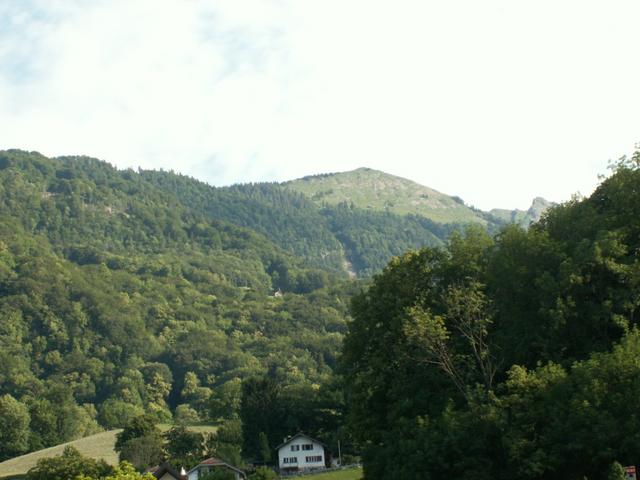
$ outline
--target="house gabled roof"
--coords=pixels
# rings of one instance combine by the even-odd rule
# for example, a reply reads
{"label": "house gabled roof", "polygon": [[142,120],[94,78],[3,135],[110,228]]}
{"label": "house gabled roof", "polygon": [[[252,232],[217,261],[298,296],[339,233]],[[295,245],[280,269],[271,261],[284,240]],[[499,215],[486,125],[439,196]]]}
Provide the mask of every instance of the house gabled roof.
{"label": "house gabled roof", "polygon": [[176,470],[167,463],[164,463],[156,467],[149,469],[148,472],[152,474],[157,480],[167,473],[171,475],[177,480],[185,480],[188,478],[186,475],[182,475]]}
{"label": "house gabled roof", "polygon": [[284,442],[275,448],[278,450],[283,447],[290,443],[294,440],[301,437],[304,437],[327,448],[327,445],[320,441],[313,438],[308,435],[301,432],[289,438]]}
{"label": "house gabled roof", "polygon": [[215,457],[211,457],[199,462],[201,463],[197,466],[202,465],[220,465],[225,464],[225,462]]}
{"label": "house gabled roof", "polygon": [[245,472],[215,457],[211,457],[202,461],[188,472],[188,474],[197,470],[202,467],[209,466],[220,466],[225,467],[234,471],[240,474],[243,478],[247,478]]}

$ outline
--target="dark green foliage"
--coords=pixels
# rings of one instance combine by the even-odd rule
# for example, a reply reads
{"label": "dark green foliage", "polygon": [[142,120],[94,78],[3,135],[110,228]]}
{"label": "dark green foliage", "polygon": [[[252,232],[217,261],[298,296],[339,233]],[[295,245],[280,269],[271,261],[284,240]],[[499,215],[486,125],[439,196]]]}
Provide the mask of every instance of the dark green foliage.
{"label": "dark green foliage", "polygon": [[243,441],[242,434],[242,422],[238,419],[226,420],[217,430],[215,434],[207,436],[204,444],[205,456],[211,456],[219,458],[231,465],[238,466],[243,465],[242,454],[242,445]]}
{"label": "dark green foliage", "polygon": [[66,446],[62,454],[54,457],[40,459],[35,466],[28,471],[25,480],[65,480],[74,479],[80,476],[91,478],[103,478],[113,473],[113,468],[107,464],[102,460],[96,460],[82,456],[78,450],[71,446]]}
{"label": "dark green foliage", "polygon": [[104,480],[149,480],[153,478],[151,473],[141,473],[135,469],[135,467],[130,463],[125,461],[120,463],[119,465],[115,467],[113,474],[110,475],[104,478]]}
{"label": "dark green foliage", "polygon": [[[274,454],[276,448],[286,438],[303,431],[336,449],[338,430],[344,423],[345,406],[341,392],[342,386],[336,382],[328,382],[322,385],[317,385],[300,382],[293,382],[274,373],[266,376],[250,378],[244,381],[242,387],[242,402],[240,412],[240,418],[242,422],[242,451],[246,458],[261,462],[269,462],[269,453]],[[348,441],[343,444],[346,453],[350,453],[352,446]]]}
{"label": "dark green foliage", "polygon": [[274,471],[267,467],[259,467],[249,476],[249,480],[277,480],[278,476]]}
{"label": "dark green foliage", "polygon": [[264,432],[260,432],[258,439],[258,445],[261,462],[268,463],[271,461],[271,448],[268,441],[266,434]]}
{"label": "dark green foliage", "polygon": [[202,460],[205,440],[203,434],[189,431],[185,426],[176,426],[164,434],[166,448],[167,460],[169,464],[183,466],[188,470],[197,465]]}
{"label": "dark green foliage", "polygon": [[123,428],[128,424],[136,417],[143,415],[144,411],[141,406],[133,405],[122,400],[111,398],[101,404],[101,411],[99,417],[100,423],[106,428]]}
{"label": "dark green foliage", "polygon": [[196,425],[199,421],[199,415],[193,408],[188,405],[181,404],[176,407],[174,417],[174,421],[176,425],[186,426],[189,425]]}
{"label": "dark green foliage", "polygon": [[365,211],[343,203],[335,206],[325,206],[322,211],[327,218],[332,230],[343,245],[347,256],[350,260],[355,270],[362,276],[370,276],[382,270],[392,257],[399,255],[410,249],[420,248],[426,246],[439,246],[453,232],[464,227],[462,224],[440,224],[426,218],[415,215],[401,216],[386,212]]}
{"label": "dark green foliage", "polygon": [[121,462],[129,462],[139,471],[143,471],[152,466],[157,465],[163,460],[165,456],[164,445],[162,439],[159,435],[145,435],[147,436],[136,437],[131,439],[122,445],[119,452],[119,458]]}
{"label": "dark green foliage", "polygon": [[[122,427],[142,413],[152,414],[154,421],[170,422],[177,407],[204,422],[238,418],[240,400],[241,379],[277,370],[290,383],[325,384],[331,378],[348,318],[348,298],[359,286],[312,267],[276,246],[259,233],[210,217],[132,170],[118,171],[102,161],[75,157],[50,159],[32,152],[0,151],[0,313],[0,397],[8,393],[28,411],[27,445],[19,435],[5,457],[83,437],[104,428]],[[286,291],[283,298],[272,297],[278,287]]]}
{"label": "dark green foliage", "polygon": [[392,261],[382,274],[375,277],[369,289],[353,298],[353,319],[344,346],[343,364],[352,432],[364,445],[365,478],[462,478],[470,474],[479,479],[566,479],[603,478],[621,473],[612,463],[635,464],[640,456],[637,415],[640,405],[640,338],[637,314],[640,296],[640,168],[640,152],[630,160],[623,160],[590,197],[555,207],[527,231],[517,226],[506,227],[492,240],[477,229],[453,235],[446,248],[414,251]]}
{"label": "dark green foliage", "polygon": [[209,414],[211,419],[231,419],[239,410],[242,392],[242,383],[239,378],[235,378],[221,385],[213,391],[209,401]]}
{"label": "dark green foliage", "polygon": [[606,478],[616,457],[631,465],[640,454],[638,430],[640,426],[634,413],[640,406],[638,382],[640,367],[637,360],[640,347],[640,335],[635,330],[609,353],[599,353],[568,368],[555,364],[548,364],[531,371],[516,365],[509,370],[507,379],[494,394],[487,396],[478,395],[464,407],[447,409],[430,421],[412,426],[409,433],[418,440],[416,449],[430,444],[429,455],[420,459],[420,468],[428,472],[438,472],[443,475],[462,475],[470,464],[482,465],[483,478],[577,479],[588,478]]}
{"label": "dark green foliage", "polygon": [[[277,245],[288,251],[308,260],[312,265],[335,272],[345,272],[345,259],[351,262],[351,268],[361,276],[367,277],[381,270],[392,257],[400,254],[410,248],[441,245],[452,231],[463,228],[463,223],[438,223],[419,215],[405,215],[367,210],[346,203],[318,206],[312,200],[284,185],[266,183],[239,185],[222,188],[214,188],[190,178],[165,172],[143,171],[142,177],[166,191],[175,194],[187,205],[203,215],[228,221],[236,225],[247,227],[263,234]],[[318,272],[312,272],[298,277],[275,263],[271,268],[275,287],[288,291],[305,292],[317,285],[326,285],[326,280],[317,278]],[[489,225],[496,226],[502,223],[492,218]]]}
{"label": "dark green foliage", "polygon": [[285,414],[283,406],[280,401],[282,386],[270,377],[261,378],[251,378],[244,381],[242,387],[242,401],[240,415],[243,426],[243,452],[249,458],[260,459],[262,453],[259,439],[263,437],[277,444],[278,438],[282,438],[282,424]]}
{"label": "dark green foliage", "polygon": [[236,225],[247,227],[261,233],[286,250],[308,259],[313,264],[319,267],[335,271],[341,271],[343,255],[341,245],[330,230],[325,220],[316,206],[303,195],[286,189],[276,184],[267,183],[238,185],[226,188],[214,188],[190,178],[164,172],[144,171],[141,176],[162,189],[174,193],[192,208],[213,218],[226,220]]}
{"label": "dark green foliage", "polygon": [[215,467],[208,473],[199,478],[205,480],[235,480],[235,476],[234,472],[224,467]]}
{"label": "dark green foliage", "polygon": [[126,425],[122,431],[117,434],[114,448],[116,452],[120,452],[129,441],[136,438],[153,436],[156,437],[160,437],[160,430],[157,428],[155,419],[150,415],[143,415],[134,418],[130,423]]}
{"label": "dark green foliage", "polygon": [[29,447],[29,436],[30,416],[27,406],[23,404],[10,395],[7,394],[0,397],[0,460],[4,460],[21,454],[27,451]]}
{"label": "dark green foliage", "polygon": [[240,446],[235,444],[222,443],[218,443],[216,448],[214,451],[214,456],[222,460],[230,465],[237,466],[243,465],[243,458]]}
{"label": "dark green foliage", "polygon": [[619,166],[614,175],[603,182],[589,199],[573,201],[550,210],[543,220],[526,233],[515,228],[504,230],[490,255],[487,271],[487,287],[497,306],[499,335],[506,338],[501,342],[507,351],[507,364],[521,363],[532,367],[537,361],[584,358],[590,351],[605,349],[635,323],[639,294],[637,250],[640,245],[640,231],[637,186],[640,181],[640,171],[628,162]]}
{"label": "dark green foliage", "polygon": [[[116,437],[116,442],[113,450],[119,453],[119,457],[120,461],[126,461],[130,463],[138,470],[143,470],[151,466],[159,464],[165,457],[164,442],[160,431],[156,426],[156,420],[154,415],[147,414],[133,418]],[[178,444],[175,448],[180,449],[182,445]]]}
{"label": "dark green foliage", "polygon": [[610,468],[607,476],[607,480],[623,480],[627,479],[624,468],[617,462],[613,462]]}

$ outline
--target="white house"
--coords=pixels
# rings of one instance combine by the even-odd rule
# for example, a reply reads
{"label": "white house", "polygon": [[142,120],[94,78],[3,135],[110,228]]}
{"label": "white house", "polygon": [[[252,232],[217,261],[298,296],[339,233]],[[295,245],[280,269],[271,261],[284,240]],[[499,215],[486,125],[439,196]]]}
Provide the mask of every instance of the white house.
{"label": "white house", "polygon": [[198,480],[208,474],[214,469],[226,469],[234,474],[236,480],[242,480],[246,479],[246,475],[243,471],[236,468],[217,458],[211,457],[203,461],[187,473],[188,480]]}
{"label": "white house", "polygon": [[326,468],[326,456],[324,444],[304,434],[300,433],[288,439],[282,444],[277,447],[278,455],[278,464],[281,471],[297,471]]}

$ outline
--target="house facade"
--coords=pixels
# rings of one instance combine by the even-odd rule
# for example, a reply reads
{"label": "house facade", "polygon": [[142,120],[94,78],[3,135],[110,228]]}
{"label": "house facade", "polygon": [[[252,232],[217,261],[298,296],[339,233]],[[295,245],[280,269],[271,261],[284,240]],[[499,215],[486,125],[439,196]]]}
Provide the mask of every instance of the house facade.
{"label": "house facade", "polygon": [[246,474],[241,470],[228,464],[217,458],[211,457],[203,461],[187,473],[187,480],[199,480],[215,469],[225,469],[231,472],[235,475],[235,480],[242,480],[246,479]]}
{"label": "house facade", "polygon": [[324,444],[304,434],[300,433],[288,439],[282,444],[277,447],[279,469],[284,472],[291,471],[300,471],[325,468],[326,464],[326,453]]}

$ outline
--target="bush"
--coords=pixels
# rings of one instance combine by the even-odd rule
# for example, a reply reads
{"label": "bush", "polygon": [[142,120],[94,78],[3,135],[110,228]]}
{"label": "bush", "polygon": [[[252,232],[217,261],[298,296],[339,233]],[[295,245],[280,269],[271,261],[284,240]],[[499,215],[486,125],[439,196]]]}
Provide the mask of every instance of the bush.
{"label": "bush", "polygon": [[93,478],[101,478],[113,472],[113,468],[107,464],[104,460],[96,460],[89,458],[83,456],[78,450],[71,446],[66,446],[62,454],[54,457],[40,459],[35,466],[28,471],[25,480],[74,479],[81,476]]}
{"label": "bush", "polygon": [[249,480],[275,480],[279,477],[275,472],[267,467],[258,467],[254,473],[249,476]]}
{"label": "bush", "polygon": [[192,425],[198,423],[200,419],[198,414],[195,409],[190,406],[186,404],[182,404],[177,406],[175,411],[174,420],[176,424],[185,425]]}
{"label": "bush", "polygon": [[201,480],[235,480],[235,474],[231,471],[223,467],[218,467],[220,468],[215,468],[204,476],[199,479]]}
{"label": "bush", "polygon": [[162,460],[164,456],[163,446],[163,442],[161,437],[154,435],[148,435],[131,439],[124,444],[119,455],[120,461],[129,461],[137,470],[143,470],[151,466],[159,464]]}

